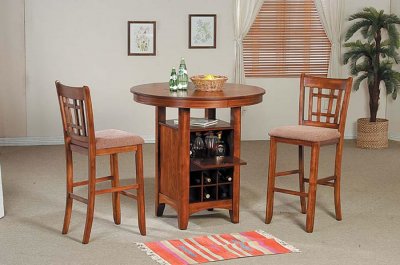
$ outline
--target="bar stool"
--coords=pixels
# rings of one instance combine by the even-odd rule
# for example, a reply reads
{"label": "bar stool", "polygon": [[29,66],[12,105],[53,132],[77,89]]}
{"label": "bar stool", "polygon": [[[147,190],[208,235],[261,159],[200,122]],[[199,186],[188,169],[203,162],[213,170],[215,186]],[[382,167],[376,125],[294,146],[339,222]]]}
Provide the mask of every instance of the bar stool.
{"label": "bar stool", "polygon": [[[285,193],[292,195],[300,196],[301,212],[307,214],[306,219],[306,231],[310,233],[313,231],[314,223],[315,207],[317,184],[334,187],[334,196],[336,219],[341,221],[342,217],[340,195],[341,165],[345,124],[352,82],[352,78],[344,79],[337,79],[317,77],[302,74],[300,80],[299,121],[299,125],[278,127],[273,129],[269,132],[270,138],[269,168],[268,177],[266,216],[265,223],[270,224],[273,214],[273,205],[275,192]],[[276,172],[277,150],[277,143],[282,143],[298,145],[299,169],[280,172]],[[318,166],[320,147],[326,145],[331,145],[336,144],[336,150],[334,175],[324,178],[318,179]],[[296,191],[275,187],[275,177],[292,175],[298,173],[299,181],[300,191]],[[310,174],[309,178],[304,178],[304,146],[311,147]],[[305,191],[305,182],[309,183],[308,192]],[[308,105],[306,106],[306,99],[308,97]],[[327,103],[324,108],[323,101]],[[306,198],[308,199],[306,207]]]}
{"label": "bar stool", "polygon": [[[67,182],[66,206],[62,234],[68,233],[72,209],[72,204],[74,199],[83,203],[87,204],[87,208],[86,221],[82,243],[86,244],[89,242],[94,213],[95,196],[107,193],[112,193],[113,218],[115,224],[120,224],[121,220],[120,201],[120,194],[137,200],[138,212],[138,225],[141,234],[146,236],[143,167],[142,145],[144,141],[141,137],[127,132],[113,129],[98,131],[94,131],[94,121],[89,87],[85,86],[81,87],[72,87],[66,86],[57,81],[56,85],[62,119],[65,144],[66,158],[66,172]],[[135,152],[136,178],[136,182],[129,185],[121,186],[119,182],[118,153]],[[88,180],[74,182],[73,165],[72,155],[74,151],[88,156]],[[103,177],[96,178],[96,156],[110,155],[110,167],[111,175]],[[86,185],[88,186],[88,194],[87,198],[82,197],[74,193],[74,188]],[[96,189],[96,183],[111,180],[111,188],[105,189]],[[127,190],[137,190],[135,195]]]}

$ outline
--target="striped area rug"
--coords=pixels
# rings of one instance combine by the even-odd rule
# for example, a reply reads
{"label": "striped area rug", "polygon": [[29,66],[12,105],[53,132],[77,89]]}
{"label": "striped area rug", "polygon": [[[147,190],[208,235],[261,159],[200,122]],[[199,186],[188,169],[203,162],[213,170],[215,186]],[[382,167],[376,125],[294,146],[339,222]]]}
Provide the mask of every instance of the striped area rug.
{"label": "striped area rug", "polygon": [[282,254],[300,251],[294,247],[275,237],[261,230],[237,233],[210,235],[191,238],[142,243],[136,243],[140,249],[144,251],[154,260],[161,264],[168,265],[195,264],[208,262],[247,257],[276,254]]}

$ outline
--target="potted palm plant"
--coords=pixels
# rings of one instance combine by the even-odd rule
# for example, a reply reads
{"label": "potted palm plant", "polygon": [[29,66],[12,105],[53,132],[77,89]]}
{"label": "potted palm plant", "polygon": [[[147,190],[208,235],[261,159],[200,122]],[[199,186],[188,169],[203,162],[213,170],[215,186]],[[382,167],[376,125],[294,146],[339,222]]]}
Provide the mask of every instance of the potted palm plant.
{"label": "potted palm plant", "polygon": [[[400,18],[393,14],[385,14],[383,10],[379,11],[372,7],[368,7],[359,12],[354,14],[349,17],[349,21],[354,21],[346,33],[344,46],[348,48],[344,55],[344,64],[350,63],[350,70],[352,75],[356,76],[353,86],[354,90],[358,90],[362,82],[368,88],[370,117],[358,119],[357,124],[357,146],[364,148],[384,148],[388,146],[388,120],[377,118],[377,114],[379,106],[381,83],[384,83],[387,94],[391,94],[392,98],[396,99],[398,91],[400,90],[400,73],[392,69],[394,64],[400,63],[400,58],[397,50],[400,44],[399,32],[395,25],[400,24]],[[346,42],[358,31],[362,39],[354,41]]]}

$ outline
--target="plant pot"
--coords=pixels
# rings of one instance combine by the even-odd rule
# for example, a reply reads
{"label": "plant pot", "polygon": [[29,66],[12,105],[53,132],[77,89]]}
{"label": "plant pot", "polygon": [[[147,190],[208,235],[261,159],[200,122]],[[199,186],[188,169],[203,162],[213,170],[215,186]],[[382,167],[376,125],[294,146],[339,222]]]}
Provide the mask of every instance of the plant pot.
{"label": "plant pot", "polygon": [[357,135],[356,146],[361,148],[374,149],[380,149],[388,147],[388,119],[380,119],[378,118],[376,122],[370,122],[368,118],[361,118],[357,120]]}

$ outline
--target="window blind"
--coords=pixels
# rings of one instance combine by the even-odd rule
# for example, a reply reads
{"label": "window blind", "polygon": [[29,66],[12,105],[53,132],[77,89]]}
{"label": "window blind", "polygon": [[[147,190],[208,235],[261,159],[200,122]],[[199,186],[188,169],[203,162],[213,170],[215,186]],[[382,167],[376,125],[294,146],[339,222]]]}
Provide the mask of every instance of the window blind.
{"label": "window blind", "polygon": [[302,72],[315,75],[327,76],[331,44],[320,21],[318,13],[313,0],[266,0],[263,5],[253,24],[243,42],[244,68],[246,77],[288,77],[299,76]]}

